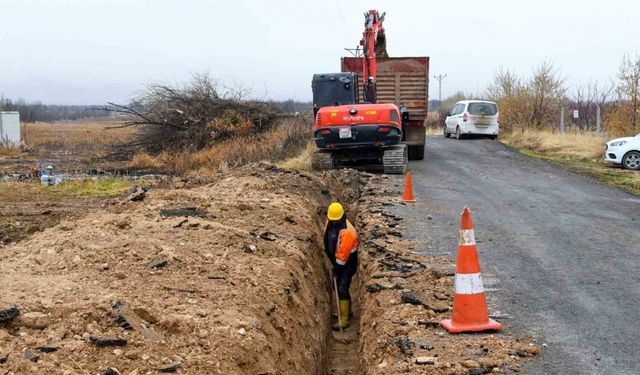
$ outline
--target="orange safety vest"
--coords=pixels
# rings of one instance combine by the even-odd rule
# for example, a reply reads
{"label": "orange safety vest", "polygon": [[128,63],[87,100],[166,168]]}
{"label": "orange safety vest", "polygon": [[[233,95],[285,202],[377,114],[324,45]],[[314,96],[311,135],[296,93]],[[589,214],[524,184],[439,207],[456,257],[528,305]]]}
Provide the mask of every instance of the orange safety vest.
{"label": "orange safety vest", "polygon": [[[346,228],[341,230],[338,235],[337,245],[335,251],[336,263],[340,265],[345,265],[348,260],[349,256],[353,253],[357,252],[358,240],[356,231],[354,227],[349,220],[346,220]],[[325,225],[325,232],[328,225],[328,220]]]}

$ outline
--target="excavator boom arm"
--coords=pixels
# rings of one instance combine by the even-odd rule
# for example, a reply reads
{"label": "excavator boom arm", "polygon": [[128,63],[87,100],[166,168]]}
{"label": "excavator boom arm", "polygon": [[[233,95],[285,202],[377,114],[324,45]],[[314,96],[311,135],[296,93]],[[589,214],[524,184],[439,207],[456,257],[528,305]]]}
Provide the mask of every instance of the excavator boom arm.
{"label": "excavator boom arm", "polygon": [[[376,65],[376,55],[377,45],[379,38],[384,40],[384,32],[383,23],[386,13],[381,14],[376,10],[369,10],[365,15],[364,32],[360,44],[363,48],[363,78],[364,100],[371,103],[376,103],[376,82],[377,78]],[[385,50],[386,56],[386,48],[382,46]]]}

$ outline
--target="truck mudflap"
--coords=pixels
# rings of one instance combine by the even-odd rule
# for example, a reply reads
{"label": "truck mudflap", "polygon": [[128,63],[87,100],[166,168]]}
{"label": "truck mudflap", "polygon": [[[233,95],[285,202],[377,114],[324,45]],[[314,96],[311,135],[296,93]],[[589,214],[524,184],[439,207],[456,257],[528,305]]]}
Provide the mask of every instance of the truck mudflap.
{"label": "truck mudflap", "polygon": [[409,160],[422,160],[424,159],[426,143],[426,131],[425,127],[421,126],[409,126],[411,125],[403,127],[405,139],[404,140],[408,147],[408,156]]}

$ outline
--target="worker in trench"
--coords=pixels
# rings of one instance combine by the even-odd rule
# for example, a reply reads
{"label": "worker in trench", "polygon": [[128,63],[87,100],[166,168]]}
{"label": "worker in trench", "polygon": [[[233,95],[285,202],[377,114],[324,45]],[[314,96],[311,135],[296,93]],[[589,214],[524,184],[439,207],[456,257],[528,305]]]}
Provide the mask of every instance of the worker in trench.
{"label": "worker in trench", "polygon": [[357,248],[358,243],[356,230],[347,218],[343,206],[339,203],[332,203],[329,207],[327,213],[327,219],[324,235],[324,245],[326,254],[333,266],[333,274],[337,281],[337,290],[339,302],[339,322],[333,327],[335,330],[348,327],[351,314],[351,300],[349,292],[351,281],[357,270],[358,265]]}

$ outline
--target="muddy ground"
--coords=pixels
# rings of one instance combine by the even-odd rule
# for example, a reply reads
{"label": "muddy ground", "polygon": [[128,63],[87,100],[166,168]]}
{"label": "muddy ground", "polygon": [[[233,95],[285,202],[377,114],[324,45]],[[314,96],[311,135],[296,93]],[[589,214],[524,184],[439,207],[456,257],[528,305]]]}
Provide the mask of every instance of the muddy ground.
{"label": "muddy ground", "polygon": [[40,188],[37,181],[33,180],[28,182],[14,182],[0,183],[0,249],[4,245],[21,241],[38,232],[58,224],[61,220],[65,220],[82,217],[92,210],[99,208],[104,199],[92,197],[82,197],[60,194],[55,194]]}
{"label": "muddy ground", "polygon": [[[59,224],[0,249],[0,309],[6,309],[0,325],[0,374],[116,374],[150,374],[164,372],[191,374],[316,374],[475,373],[519,371],[519,361],[538,352],[527,340],[516,341],[508,333],[452,336],[437,327],[437,320],[448,316],[452,292],[452,266],[446,259],[421,257],[410,251],[420,245],[402,239],[402,219],[387,212],[388,207],[398,204],[398,191],[383,177],[348,171],[334,171],[318,174],[285,170],[264,165],[253,165],[214,178],[208,183],[186,181],[146,192],[102,201],[100,207],[80,217],[64,218]],[[331,313],[330,272],[321,248],[324,209],[334,198],[344,202],[361,235],[361,261],[359,274],[352,288],[357,323],[342,334],[330,332]],[[401,295],[411,293],[423,302],[419,306],[403,303]]]}

